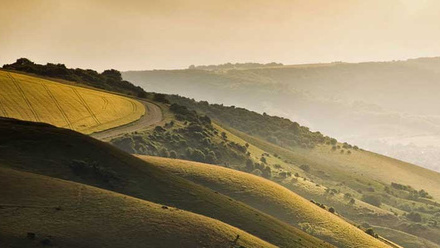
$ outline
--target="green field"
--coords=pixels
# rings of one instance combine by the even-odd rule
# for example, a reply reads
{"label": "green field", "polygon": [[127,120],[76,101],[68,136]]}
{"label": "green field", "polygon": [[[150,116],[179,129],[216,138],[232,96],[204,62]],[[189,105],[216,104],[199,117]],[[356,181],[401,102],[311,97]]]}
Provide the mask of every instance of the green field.
{"label": "green field", "polygon": [[88,134],[105,130],[132,122],[138,119],[146,113],[145,107],[138,101],[125,97],[95,90],[63,84],[52,81],[26,75],[3,71],[0,71],[0,116],[24,120],[48,123],[60,127],[67,128]]}

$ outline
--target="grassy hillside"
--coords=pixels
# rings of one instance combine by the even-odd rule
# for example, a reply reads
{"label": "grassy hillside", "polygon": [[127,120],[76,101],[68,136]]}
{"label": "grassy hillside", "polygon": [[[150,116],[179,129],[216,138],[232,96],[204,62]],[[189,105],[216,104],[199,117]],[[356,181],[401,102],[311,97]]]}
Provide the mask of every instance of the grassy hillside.
{"label": "grassy hillside", "polygon": [[308,127],[312,130],[317,130],[330,136],[371,150],[440,171],[440,143],[438,137],[440,130],[439,110],[436,106],[440,104],[438,96],[440,75],[438,67],[440,58],[427,58],[414,60],[370,63],[336,63],[316,65],[282,66],[265,68],[197,70],[162,70],[127,72],[123,73],[124,78],[153,91],[180,95],[219,104],[238,106],[261,113],[286,117]]}
{"label": "grassy hillside", "polygon": [[[0,242],[3,247],[37,247],[42,246],[67,247],[236,247],[276,247],[229,225],[213,219],[174,208],[168,207],[105,190],[81,184],[48,177],[4,168],[0,168],[0,194],[2,198],[0,204]],[[35,238],[27,237],[28,233],[35,233]]]}
{"label": "grassy hillside", "polygon": [[326,210],[319,207],[289,190],[271,181],[249,174],[218,166],[179,160],[154,157],[140,156],[146,161],[166,170],[172,173],[183,177],[241,201],[262,211],[270,214],[284,221],[302,228],[309,233],[331,242],[340,247],[387,247],[386,245],[374,238],[368,235],[363,231]]}
{"label": "grassy hillside", "polygon": [[60,127],[68,128],[74,130],[87,134],[100,131],[127,124],[136,120],[146,113],[145,107],[139,102],[129,98],[89,89],[59,83],[35,77],[4,71],[0,71],[0,116],[14,118],[31,121],[44,122]]}
{"label": "grassy hillside", "polygon": [[2,166],[77,182],[99,187],[153,202],[182,209],[213,218],[241,229],[272,244],[283,247],[328,247],[329,245],[279,220],[229,197],[218,193],[174,175],[121,151],[110,145],[69,130],[56,128],[48,125],[2,119],[0,123],[0,162]]}
{"label": "grassy hillside", "polygon": [[[352,145],[339,143],[335,140],[318,133],[309,132],[306,127],[299,127],[286,119],[258,114],[244,109],[204,103],[196,103],[189,100],[177,102],[190,108],[184,111],[169,111],[175,119],[155,128],[113,140],[113,144],[131,153],[175,158],[217,164],[265,177],[286,187],[306,198],[335,209],[339,213],[359,225],[364,223],[403,231],[439,243],[438,237],[439,231],[438,227],[440,206],[435,188],[437,173],[412,165],[362,150]],[[225,129],[228,125],[219,125],[202,115],[192,112],[191,107],[208,115],[215,120],[224,121],[234,126]],[[392,184],[411,185],[411,191],[395,189]],[[394,236],[390,236],[397,244],[401,241]],[[413,215],[421,215],[421,220],[413,219]],[[194,151],[201,155],[194,157]],[[416,180],[412,181],[412,174]],[[427,195],[420,194],[427,191]],[[382,174],[383,170],[389,173]]]}
{"label": "grassy hillside", "polygon": [[[299,177],[288,179],[279,178],[275,180],[307,198],[317,200],[328,205],[332,205],[346,217],[358,223],[368,223],[402,231],[430,240],[436,243],[440,243],[438,225],[440,208],[438,190],[440,180],[438,173],[397,160],[366,151],[347,149],[342,149],[343,144],[339,144],[340,148],[334,149],[328,145],[321,145],[313,149],[305,149],[301,148],[287,149],[283,148],[233,129],[227,129],[240,139],[262,149],[268,153],[275,154],[283,161],[282,165],[284,170],[300,173]],[[419,193],[422,189],[432,195],[434,199],[429,199],[394,188],[391,184],[408,185]],[[360,200],[368,200],[367,196],[375,195],[379,202],[378,206],[367,204]],[[418,213],[423,217],[419,220],[410,219],[406,216],[411,213]],[[388,232],[383,235],[398,243],[402,241],[396,235],[387,236]],[[341,150],[346,150],[342,154]],[[352,151],[348,155],[347,151]]]}

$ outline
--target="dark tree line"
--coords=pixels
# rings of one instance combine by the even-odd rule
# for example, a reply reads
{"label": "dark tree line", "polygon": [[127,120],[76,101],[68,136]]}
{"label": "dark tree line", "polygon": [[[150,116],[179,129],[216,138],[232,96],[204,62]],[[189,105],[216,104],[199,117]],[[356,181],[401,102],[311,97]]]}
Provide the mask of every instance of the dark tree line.
{"label": "dark tree line", "polygon": [[37,64],[25,58],[21,58],[12,64],[7,64],[3,66],[3,69],[18,71],[49,77],[67,80],[106,90],[116,92],[122,93],[139,97],[144,98],[148,96],[148,93],[143,90],[142,88],[122,79],[121,73],[119,71],[112,69],[99,73],[96,71],[88,69],[80,69],[78,68],[74,69],[68,68],[63,64],[58,64],[48,63],[45,65]]}

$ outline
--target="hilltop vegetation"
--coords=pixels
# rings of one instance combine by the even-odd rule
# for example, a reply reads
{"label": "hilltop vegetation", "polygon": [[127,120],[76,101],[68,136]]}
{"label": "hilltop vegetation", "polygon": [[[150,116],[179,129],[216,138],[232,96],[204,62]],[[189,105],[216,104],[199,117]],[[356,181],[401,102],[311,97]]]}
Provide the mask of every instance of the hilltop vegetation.
{"label": "hilltop vegetation", "polygon": [[35,174],[0,168],[0,194],[2,198],[0,205],[0,240],[3,247],[156,247],[276,247],[272,245],[229,225],[213,219],[178,209],[161,205],[105,190],[77,183],[52,178]]}
{"label": "hilltop vegetation", "polygon": [[250,135],[262,138],[274,144],[284,147],[294,147],[299,146],[305,148],[312,148],[319,144],[327,143],[333,145],[337,144],[337,140],[323,135],[319,132],[311,132],[308,127],[302,126],[288,119],[275,116],[271,116],[264,113],[262,115],[246,109],[233,106],[226,106],[218,104],[210,104],[205,101],[198,102],[192,99],[173,95],[168,97],[171,102],[176,103],[212,117],[224,124],[238,130],[245,132]]}
{"label": "hilltop vegetation", "polygon": [[122,79],[121,73],[119,71],[112,69],[99,73],[93,70],[89,69],[86,70],[78,68],[74,69],[67,68],[64,64],[58,64],[48,63],[45,65],[37,64],[25,58],[21,58],[12,64],[7,64],[3,66],[3,69],[24,72],[52,78],[56,78],[79,83],[105,90],[117,92],[138,97],[146,97],[147,93],[142,88]]}
{"label": "hilltop vegetation", "polygon": [[67,128],[88,134],[108,129],[130,123],[137,120],[142,116],[147,114],[144,105],[133,99],[104,92],[60,83],[30,76],[4,71],[0,71],[0,116],[20,119],[25,120],[49,123],[57,126]]}

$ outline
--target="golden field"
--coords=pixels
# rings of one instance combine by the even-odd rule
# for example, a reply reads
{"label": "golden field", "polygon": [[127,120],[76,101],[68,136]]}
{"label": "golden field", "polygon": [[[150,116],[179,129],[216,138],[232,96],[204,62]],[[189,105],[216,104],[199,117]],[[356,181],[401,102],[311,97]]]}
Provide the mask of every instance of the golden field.
{"label": "golden field", "polygon": [[146,113],[145,107],[139,101],[125,97],[95,90],[63,84],[35,77],[4,71],[0,71],[0,116],[24,120],[42,122],[48,123],[60,127],[67,128],[87,134],[105,130],[130,123],[138,119]]}

